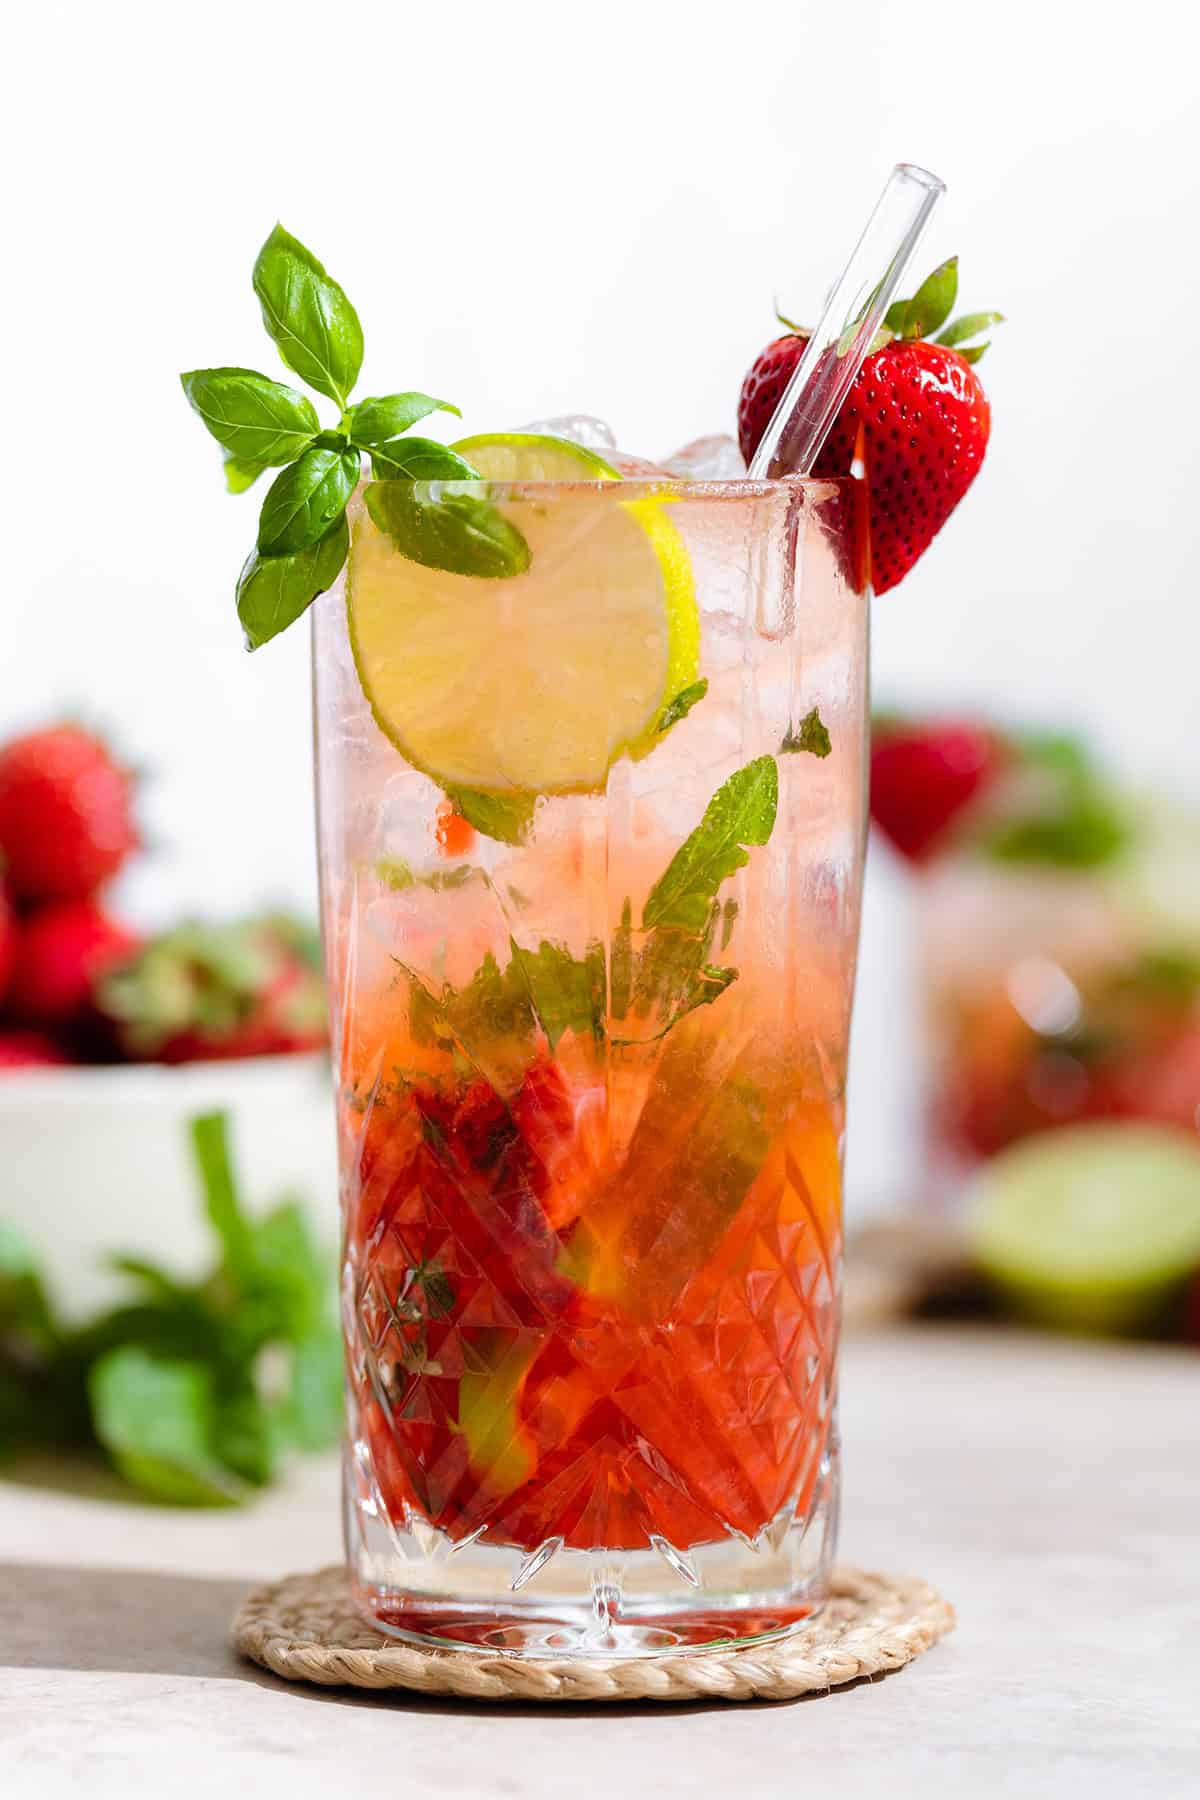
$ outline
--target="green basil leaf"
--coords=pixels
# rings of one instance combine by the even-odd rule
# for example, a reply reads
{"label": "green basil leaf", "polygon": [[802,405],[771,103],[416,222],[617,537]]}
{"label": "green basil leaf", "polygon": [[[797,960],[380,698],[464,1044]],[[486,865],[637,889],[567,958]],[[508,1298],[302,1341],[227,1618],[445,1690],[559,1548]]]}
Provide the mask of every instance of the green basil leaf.
{"label": "green basil leaf", "polygon": [[190,1128],[192,1148],[204,1195],[206,1216],[221,1244],[228,1267],[237,1278],[243,1279],[252,1272],[254,1260],[252,1227],[241,1206],[230,1157],[226,1115],[220,1111],[193,1117]]}
{"label": "green basil leaf", "polygon": [[372,469],[378,481],[471,481],[480,479],[478,471],[458,453],[436,441],[425,438],[398,437],[375,446],[372,451]]}
{"label": "green basil leaf", "polygon": [[663,710],[656,725],[656,731],[661,734],[686,717],[691,710],[707,693],[709,684],[706,678],[701,679],[685,687],[673,698]]}
{"label": "green basil leaf", "polygon": [[982,312],[973,314],[964,315],[950,323],[937,337],[936,342],[945,346],[954,347],[981,334],[997,324],[1004,322],[1004,316],[997,312]]}
{"label": "green basil leaf", "polygon": [[461,417],[460,409],[454,404],[414,391],[363,399],[350,408],[345,421],[346,428],[353,441],[363,447],[378,445],[409,430],[411,426],[432,413],[441,410]]}
{"label": "green basil leaf", "polygon": [[253,1486],[267,1486],[275,1476],[284,1435],[248,1377],[238,1382],[233,1391],[218,1395],[212,1431],[212,1454],[220,1464]]}
{"label": "green basil leaf", "polygon": [[260,647],[297,620],[317,596],[333,585],[345,561],[349,547],[349,531],[344,512],[321,540],[300,551],[281,556],[262,556],[255,550],[246,561],[237,585],[237,610],[250,651]]}
{"label": "green basil leaf", "polygon": [[286,555],[304,549],[320,540],[343,512],[360,475],[360,459],[357,451],[312,447],[275,479],[264,500],[260,516],[257,546],[260,555]]}
{"label": "green basil leaf", "polygon": [[909,339],[927,337],[939,329],[949,317],[957,297],[958,261],[957,256],[948,259],[930,274],[907,303],[900,335]]}
{"label": "green basil leaf", "polygon": [[535,796],[525,794],[513,795],[485,793],[466,789],[447,789],[447,796],[458,813],[480,833],[497,841],[515,845],[524,841],[534,814]]}
{"label": "green basil leaf", "polygon": [[242,1497],[239,1488],[219,1465],[213,1453],[215,1410],[212,1374],[202,1363],[158,1360],[138,1347],[119,1348],[100,1358],[89,1372],[88,1384],[93,1423],[98,1439],[128,1479],[160,1499],[179,1504],[230,1504]]}
{"label": "green basil leaf", "polygon": [[238,458],[227,455],[224,464],[226,491],[232,494],[239,494],[248,490],[271,465]]}
{"label": "green basil leaf", "polygon": [[804,752],[823,758],[830,754],[832,747],[829,731],[821,719],[818,708],[813,707],[796,728],[789,727],[780,746],[781,753],[790,754]]}
{"label": "green basil leaf", "polygon": [[316,256],[278,224],[261,248],[253,271],[253,286],[261,306],[264,323],[285,362],[310,386],[344,408],[359,373],[363,352],[363,334],[357,314],[340,285],[330,278]]}
{"label": "green basil leaf", "polygon": [[644,928],[677,927],[703,932],[709,924],[711,905],[722,882],[749,862],[746,846],[766,845],[773,829],[778,805],[778,770],[773,756],[761,756],[731,776],[710,801],[700,824],[687,838],[647,898],[643,916]]}
{"label": "green basil leaf", "polygon": [[53,1344],[59,1334],[50,1303],[40,1276],[32,1248],[18,1231],[0,1218],[0,1340],[18,1340],[32,1348],[45,1349]]}
{"label": "green basil leaf", "polygon": [[292,1358],[290,1390],[282,1421],[290,1438],[301,1450],[317,1451],[331,1447],[337,1443],[342,1428],[344,1375],[341,1333],[338,1325],[330,1323],[318,1329],[295,1345]]}
{"label": "green basil leaf", "polygon": [[371,518],[389,537],[402,555],[423,565],[449,572],[482,578],[507,578],[520,574],[529,567],[530,552],[524,536],[487,500],[462,494],[443,494],[419,484],[390,480],[367,487],[365,499]]}
{"label": "green basil leaf", "polygon": [[296,458],[321,427],[312,403],[298,391],[254,371],[234,367],[189,371],[179,377],[189,403],[212,435],[234,459],[265,467],[282,465]]}

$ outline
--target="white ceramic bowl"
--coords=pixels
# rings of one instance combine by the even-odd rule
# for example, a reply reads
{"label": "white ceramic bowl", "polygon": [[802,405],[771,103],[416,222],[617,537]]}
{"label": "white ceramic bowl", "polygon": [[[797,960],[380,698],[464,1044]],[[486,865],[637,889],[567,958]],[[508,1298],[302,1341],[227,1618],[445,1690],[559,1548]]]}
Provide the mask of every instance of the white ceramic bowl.
{"label": "white ceramic bowl", "polygon": [[187,1122],[196,1113],[227,1110],[240,1191],[250,1210],[260,1211],[286,1192],[305,1199],[319,1239],[333,1246],[337,1236],[337,1188],[331,1079],[327,1057],[317,1053],[178,1066],[78,1067],[5,1072],[0,1077],[0,1215],[31,1241],[63,1313],[76,1318],[128,1291],[103,1262],[115,1251],[149,1257],[189,1276],[203,1270],[216,1254],[190,1152]]}

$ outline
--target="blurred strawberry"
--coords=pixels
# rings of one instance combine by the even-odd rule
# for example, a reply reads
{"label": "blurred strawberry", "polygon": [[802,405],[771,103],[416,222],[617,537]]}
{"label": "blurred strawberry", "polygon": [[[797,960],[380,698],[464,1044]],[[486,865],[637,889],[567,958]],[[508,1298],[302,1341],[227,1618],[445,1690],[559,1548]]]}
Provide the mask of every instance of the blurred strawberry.
{"label": "blurred strawberry", "polygon": [[0,1031],[0,1072],[33,1068],[66,1065],[67,1059],[55,1043],[46,1035],[31,1031]]}
{"label": "blurred strawberry", "polygon": [[129,1059],[176,1063],[294,1052],[321,1047],[327,1040],[324,988],[306,947],[284,920],[268,919],[224,926],[186,924],[149,942],[137,956],[100,983],[95,996],[96,1014],[108,1024],[120,1052]]}
{"label": "blurred strawberry", "polygon": [[86,899],[115,874],[139,840],[132,813],[133,777],[117,765],[102,740],[72,724],[29,733],[0,749],[0,847],[7,862],[10,885],[22,902]]}
{"label": "blurred strawberry", "polygon": [[[973,368],[987,344],[956,349],[1000,321],[996,313],[968,315],[947,325],[957,294],[957,258],[937,268],[910,300],[895,303],[837,416],[817,460],[814,474],[827,477],[848,476],[856,459],[864,461],[869,488],[870,552],[873,586],[880,595],[899,582],[937,534],[980,471],[990,432],[990,405]],[[738,409],[738,437],[743,455],[749,463],[806,348],[809,335],[794,328],[762,350],[743,382]]]}
{"label": "blurred strawberry", "polygon": [[10,978],[15,957],[15,947],[16,927],[11,908],[2,884],[0,884],[0,1004],[3,1004],[4,998]]}
{"label": "blurred strawberry", "polygon": [[134,935],[109,917],[93,899],[66,901],[43,907],[18,923],[14,961],[7,1002],[13,1014],[34,1024],[60,1026],[78,1021],[85,1013],[97,982],[112,968],[135,952],[139,943]]}
{"label": "blurred strawberry", "polygon": [[870,766],[870,807],[872,819],[902,855],[920,863],[941,845],[950,827],[968,805],[985,791],[1006,761],[1003,745],[993,732],[968,722],[940,721],[926,725],[893,726],[876,735]]}

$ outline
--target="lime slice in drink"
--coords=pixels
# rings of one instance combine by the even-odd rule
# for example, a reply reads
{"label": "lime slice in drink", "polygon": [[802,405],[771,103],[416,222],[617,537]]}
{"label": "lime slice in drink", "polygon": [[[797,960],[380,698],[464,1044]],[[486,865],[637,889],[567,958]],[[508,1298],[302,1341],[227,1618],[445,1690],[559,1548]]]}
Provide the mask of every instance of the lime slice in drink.
{"label": "lime slice in drink", "polygon": [[[621,755],[643,756],[655,745],[661,710],[697,676],[700,631],[690,559],[665,504],[650,498],[599,504],[593,487],[496,503],[529,543],[530,565],[521,575],[492,579],[446,573],[406,560],[366,514],[355,524],[347,582],[349,626],[358,672],[378,724],[407,759],[445,787],[515,797],[596,790]],[[620,478],[596,453],[567,441],[527,433],[468,438],[454,447],[491,482],[596,484]]]}
{"label": "lime slice in drink", "polygon": [[1178,1131],[1133,1124],[1087,1124],[1030,1139],[995,1157],[972,1184],[969,1238],[978,1264],[1024,1314],[1061,1328],[1122,1331],[1153,1322],[1180,1282],[1200,1265],[1200,1147]]}

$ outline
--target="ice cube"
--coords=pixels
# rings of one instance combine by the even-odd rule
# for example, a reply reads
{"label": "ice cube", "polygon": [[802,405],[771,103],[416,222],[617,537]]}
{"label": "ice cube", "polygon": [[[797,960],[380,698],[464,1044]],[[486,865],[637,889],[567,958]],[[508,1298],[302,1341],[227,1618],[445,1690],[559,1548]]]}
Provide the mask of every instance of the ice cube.
{"label": "ice cube", "polygon": [[728,481],[745,479],[746,465],[736,441],[726,435],[711,435],[696,439],[665,459],[665,467],[671,474],[689,481]]}
{"label": "ice cube", "polygon": [[619,473],[627,479],[650,480],[670,478],[670,471],[663,465],[642,457],[615,448],[606,453],[606,458]]}
{"label": "ice cube", "polygon": [[539,420],[517,428],[522,433],[560,437],[596,451],[606,451],[615,448],[616,440],[611,428],[602,419],[582,413],[577,413]]}

